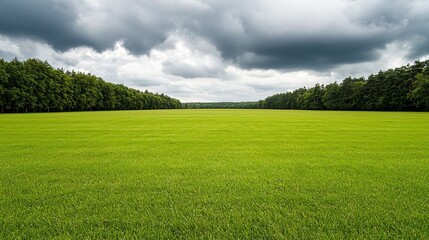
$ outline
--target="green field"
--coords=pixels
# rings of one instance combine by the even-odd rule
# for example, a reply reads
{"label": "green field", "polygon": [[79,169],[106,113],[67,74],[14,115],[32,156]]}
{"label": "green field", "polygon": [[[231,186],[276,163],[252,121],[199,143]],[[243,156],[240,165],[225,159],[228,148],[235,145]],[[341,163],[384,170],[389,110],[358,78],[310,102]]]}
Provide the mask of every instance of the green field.
{"label": "green field", "polygon": [[299,238],[429,238],[429,113],[240,110],[162,110],[158,111],[129,111],[27,114],[0,114],[0,239],[33,238],[127,238],[152,239],[167,238],[262,239]]}

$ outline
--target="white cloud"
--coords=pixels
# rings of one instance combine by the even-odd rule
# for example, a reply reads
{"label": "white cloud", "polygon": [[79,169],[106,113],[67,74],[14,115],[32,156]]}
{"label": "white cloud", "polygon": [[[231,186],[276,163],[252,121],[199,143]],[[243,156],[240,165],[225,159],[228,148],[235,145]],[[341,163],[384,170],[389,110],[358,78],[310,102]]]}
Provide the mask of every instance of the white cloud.
{"label": "white cloud", "polygon": [[127,49],[122,41],[117,41],[115,45],[103,51],[97,51],[89,47],[76,47],[63,52],[55,50],[49,45],[45,43],[28,39],[10,37],[0,34],[0,55],[11,58],[15,56],[22,60],[30,57],[46,60],[55,67],[92,73],[110,82],[124,84],[138,89],[164,93],[176,97],[185,102],[194,101],[254,101],[279,92],[290,91],[304,86],[309,87],[317,83],[325,84],[335,81],[340,81],[349,75],[356,76],[366,76],[379,70],[403,65],[409,62],[408,56],[413,46],[413,41],[400,40],[387,44],[385,48],[377,50],[379,58],[372,61],[349,64],[342,64],[327,70],[301,70],[247,69],[242,68],[233,62],[222,57],[222,53],[209,41],[205,38],[188,31],[174,31],[169,33],[165,40],[154,47],[148,53],[139,55],[134,54]]}

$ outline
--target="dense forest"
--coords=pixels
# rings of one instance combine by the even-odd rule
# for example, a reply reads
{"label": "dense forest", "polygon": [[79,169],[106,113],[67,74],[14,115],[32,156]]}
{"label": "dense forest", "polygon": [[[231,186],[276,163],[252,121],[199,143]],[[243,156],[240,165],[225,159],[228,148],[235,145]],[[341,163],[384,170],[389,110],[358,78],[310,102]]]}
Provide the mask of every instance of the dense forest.
{"label": "dense forest", "polygon": [[291,92],[277,94],[260,101],[261,107],[271,109],[300,109],[323,110],[348,110],[393,111],[429,111],[429,60],[421,62],[417,61],[413,64],[385,71],[381,71],[377,74],[371,75],[366,79],[362,77],[358,78],[349,77],[345,79],[339,84],[335,82],[325,86],[317,84],[311,88],[301,88]]}
{"label": "dense forest", "polygon": [[214,108],[221,109],[249,109],[260,108],[259,103],[260,102],[191,102],[189,103],[182,103],[182,108],[195,109],[210,109]]}
{"label": "dense forest", "polygon": [[35,59],[29,59],[22,62],[15,59],[8,62],[0,58],[0,104],[1,112],[41,112],[64,111],[83,111],[106,110],[169,109],[180,108],[181,104],[179,100],[170,97],[163,94],[157,94],[146,91],[144,92],[121,85],[109,83],[96,76],[89,74],[71,71],[65,71],[61,69],[55,69],[46,62]]}
{"label": "dense forest", "polygon": [[178,100],[165,95],[144,91],[144,92],[121,85],[106,82],[94,75],[78,72],[55,69],[46,62],[35,59],[30,59],[21,62],[15,59],[8,62],[0,58],[0,104],[1,112],[37,112],[70,111],[119,110],[194,108],[251,108],[284,109],[337,110],[366,110],[389,111],[429,111],[429,61],[417,61],[413,64],[385,71],[381,71],[366,78],[358,78],[348,77],[339,84],[335,82],[325,86],[317,84],[310,88],[302,88],[289,92],[274,95],[258,102],[248,102],[182,103]]}

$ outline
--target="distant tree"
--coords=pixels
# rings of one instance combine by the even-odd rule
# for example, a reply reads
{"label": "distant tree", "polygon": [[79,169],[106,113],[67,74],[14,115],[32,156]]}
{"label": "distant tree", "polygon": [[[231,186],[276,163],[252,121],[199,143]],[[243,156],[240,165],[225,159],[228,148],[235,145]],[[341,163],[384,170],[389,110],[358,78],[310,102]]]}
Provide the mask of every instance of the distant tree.
{"label": "distant tree", "polygon": [[325,87],[318,84],[311,88],[301,88],[291,92],[276,94],[268,97],[262,101],[262,108],[285,109],[319,109],[342,110],[387,110],[391,111],[400,110],[427,110],[427,98],[429,95],[427,91],[427,76],[429,76],[429,60],[421,62],[417,60],[413,65],[409,65],[385,71],[381,71],[376,74],[370,75],[368,79],[347,77],[339,84],[335,83],[329,84]]}
{"label": "distant tree", "polygon": [[8,63],[2,59],[0,59],[0,104],[2,114],[4,111],[4,109],[7,103],[7,91],[8,81],[9,77],[7,71],[7,65]]}
{"label": "distant tree", "polygon": [[28,59],[22,63],[16,59],[9,62],[0,59],[0,106],[2,112],[52,111],[83,111],[102,110],[125,109],[146,109],[179,108],[181,107],[180,101],[163,94],[155,94],[147,91],[143,92],[120,85],[105,82],[100,78],[89,74],[52,68],[48,63],[35,59]]}
{"label": "distant tree", "polygon": [[429,110],[429,75],[425,75],[425,74],[420,73],[416,75],[416,80],[414,83],[413,88],[409,95],[409,97],[413,103],[415,107],[422,110],[427,111]]}
{"label": "distant tree", "polygon": [[322,98],[322,102],[325,108],[330,110],[341,109],[342,103],[342,101],[340,93],[340,86],[335,82],[330,84],[329,84],[325,87],[325,91],[323,96]]}
{"label": "distant tree", "polygon": [[[183,103],[181,108],[200,109],[223,108],[224,109],[255,109],[259,108],[263,105],[263,101],[258,101],[260,102],[197,102]],[[178,104],[174,102],[173,102],[170,104]]]}
{"label": "distant tree", "polygon": [[317,110],[321,110],[325,108],[323,104],[323,96],[325,92],[324,86],[322,85],[316,84],[314,87],[309,89],[305,94],[305,107],[306,105],[305,109]]}
{"label": "distant tree", "polygon": [[344,79],[340,86],[339,90],[339,94],[341,98],[340,107],[340,109],[345,110],[353,110],[360,109],[360,105],[362,100],[363,100],[361,97],[360,92],[366,81],[362,78],[355,78],[349,77],[345,79]]}

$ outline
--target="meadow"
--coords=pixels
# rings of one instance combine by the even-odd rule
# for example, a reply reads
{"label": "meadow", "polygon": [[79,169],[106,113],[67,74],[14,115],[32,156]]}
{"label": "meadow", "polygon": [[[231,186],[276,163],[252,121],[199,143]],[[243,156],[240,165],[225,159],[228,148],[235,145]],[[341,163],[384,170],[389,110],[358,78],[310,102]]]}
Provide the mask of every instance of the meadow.
{"label": "meadow", "polygon": [[91,238],[186,239],[253,239],[390,238],[429,239],[429,113],[410,112],[349,112],[327,111],[251,110],[158,110],[154,111],[128,111],[10,114],[0,114],[0,239],[56,238],[61,239]]}

